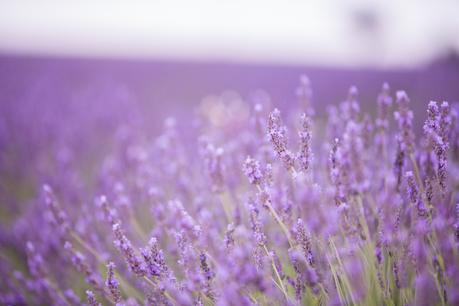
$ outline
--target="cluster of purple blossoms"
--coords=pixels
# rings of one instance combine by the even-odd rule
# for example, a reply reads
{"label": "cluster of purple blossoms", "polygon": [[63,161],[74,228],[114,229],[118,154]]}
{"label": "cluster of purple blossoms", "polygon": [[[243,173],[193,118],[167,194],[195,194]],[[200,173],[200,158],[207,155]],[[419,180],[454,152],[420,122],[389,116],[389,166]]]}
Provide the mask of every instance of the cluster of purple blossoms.
{"label": "cluster of purple blossoms", "polygon": [[159,136],[150,136],[138,122],[108,125],[114,129],[111,139],[94,133],[95,141],[105,148],[90,161],[94,149],[73,134],[56,131],[55,139],[43,136],[49,146],[36,146],[34,162],[41,175],[18,182],[18,200],[3,209],[11,217],[7,227],[0,226],[0,305],[222,305],[459,305],[459,111],[458,103],[429,102],[422,131],[417,130],[415,118],[424,116],[424,108],[419,113],[404,91],[392,93],[388,84],[384,83],[375,103],[363,105],[356,86],[350,88],[344,101],[328,108],[326,116],[314,110],[311,82],[303,75],[297,90],[298,105],[279,112],[265,94],[244,102],[221,99],[217,111],[203,107],[190,122],[168,118]]}

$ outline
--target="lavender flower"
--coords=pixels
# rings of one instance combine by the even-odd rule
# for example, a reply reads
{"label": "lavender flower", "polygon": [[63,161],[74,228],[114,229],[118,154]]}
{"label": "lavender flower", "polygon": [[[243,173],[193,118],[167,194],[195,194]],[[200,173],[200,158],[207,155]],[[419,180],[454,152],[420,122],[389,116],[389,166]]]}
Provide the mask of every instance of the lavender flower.
{"label": "lavender flower", "polygon": [[311,125],[310,118],[303,113],[301,116],[301,129],[298,134],[300,140],[299,151],[297,154],[297,159],[300,165],[300,169],[305,172],[309,169],[312,162],[312,157],[313,157],[311,145]]}
{"label": "lavender flower", "polygon": [[234,239],[233,235],[235,230],[235,227],[233,223],[229,223],[225,232],[224,241],[226,248],[227,249],[231,249],[234,245],[235,242]]}
{"label": "lavender flower", "polygon": [[212,185],[212,190],[216,192],[220,192],[224,185],[224,166],[222,162],[222,157],[224,152],[223,148],[216,148],[211,144],[207,143],[202,151],[202,155],[204,160],[206,169],[210,178]]}
{"label": "lavender flower", "polygon": [[411,203],[415,206],[417,210],[418,216],[423,217],[427,216],[427,210],[422,200],[422,198],[420,194],[419,193],[418,188],[415,181],[413,172],[409,171],[405,174],[408,186],[408,193]]}
{"label": "lavender flower", "polygon": [[449,148],[449,128],[451,124],[450,109],[448,102],[443,102],[439,109],[437,102],[431,101],[428,106],[428,110],[427,111],[428,117],[424,125],[424,133],[429,141],[430,147],[432,147],[437,159],[437,173],[438,181],[444,197],[446,188],[446,182],[447,152]]}
{"label": "lavender flower", "polygon": [[357,100],[358,96],[358,91],[357,87],[353,86],[351,86],[348,91],[348,96],[346,100],[340,104],[340,108],[342,119],[346,122],[350,120],[355,121],[357,121],[360,113],[360,106]]}
{"label": "lavender flower", "polygon": [[376,130],[375,141],[377,148],[377,152],[380,157],[386,158],[387,151],[387,147],[389,123],[389,112],[391,105],[392,107],[393,100],[390,94],[390,88],[388,84],[384,83],[382,87],[382,90],[377,99],[377,117],[375,121],[375,126]]}
{"label": "lavender flower", "polygon": [[314,258],[312,253],[311,242],[309,235],[306,233],[306,229],[303,221],[300,217],[297,221],[295,230],[296,234],[296,240],[298,244],[299,244],[303,251],[303,253],[309,264],[309,265],[313,266],[314,264]]}
{"label": "lavender flower", "polygon": [[414,177],[413,172],[409,171],[407,172],[406,172],[405,176],[407,180],[408,186],[408,192],[410,199],[410,201],[414,204],[416,204],[419,196],[417,187],[415,181]]}
{"label": "lavender flower", "polygon": [[456,242],[458,242],[459,244],[459,201],[455,206],[455,222],[453,228],[454,226],[454,235]]}
{"label": "lavender flower", "polygon": [[250,218],[250,223],[254,238],[256,242],[259,246],[262,246],[266,244],[266,236],[263,232],[262,224],[261,223],[259,219],[259,211],[255,206],[253,203],[249,204]]}
{"label": "lavender flower", "polygon": [[88,306],[102,306],[102,304],[101,304],[97,301],[93,292],[89,290],[86,291],[87,299]]}
{"label": "lavender flower", "polygon": [[161,278],[168,275],[169,269],[167,266],[163,252],[159,247],[157,238],[153,237],[149,241],[147,248],[141,250],[142,255],[146,263],[149,274],[153,277],[157,277]]}
{"label": "lavender flower", "polygon": [[428,105],[427,112],[427,117],[426,121],[423,126],[424,132],[427,136],[432,136],[432,134],[437,132],[439,129],[439,110],[437,102],[434,101],[430,101]]}
{"label": "lavender flower", "polygon": [[116,304],[120,303],[122,299],[118,281],[115,277],[115,273],[114,271],[116,267],[114,263],[110,261],[107,265],[108,272],[107,273],[107,277],[105,283],[106,286],[109,290],[113,299]]}
{"label": "lavender flower", "polygon": [[268,126],[268,135],[276,153],[278,157],[283,163],[287,170],[291,170],[294,169],[294,157],[290,150],[288,150],[287,145],[288,140],[287,137],[287,131],[286,127],[282,125],[281,117],[280,116],[280,112],[277,108],[269,115]]}
{"label": "lavender flower", "polygon": [[394,116],[398,124],[399,130],[398,138],[400,142],[401,146],[401,151],[405,152],[408,155],[413,153],[414,147],[414,138],[413,125],[412,121],[414,116],[412,111],[409,108],[409,103],[410,101],[407,95],[404,91],[397,91],[396,96],[397,106],[398,104],[398,111],[394,112]]}
{"label": "lavender flower", "polygon": [[439,184],[441,188],[443,196],[445,195],[447,186],[446,187],[447,167],[447,152],[449,148],[449,143],[448,139],[450,122],[450,108],[448,102],[443,102],[441,106],[441,110],[439,126],[438,131],[438,136],[436,139],[435,148],[435,152],[437,156],[438,162],[438,167],[437,171]]}
{"label": "lavender flower", "polygon": [[405,165],[406,152],[403,148],[403,144],[401,139],[397,137],[397,146],[396,157],[394,163],[394,170],[396,178],[397,181],[396,186],[397,191],[400,191],[401,186],[402,182],[403,173]]}
{"label": "lavender flower", "polygon": [[248,178],[250,183],[256,185],[261,185],[263,179],[263,175],[260,169],[260,165],[258,161],[248,156],[244,163],[243,168],[244,173]]}
{"label": "lavender flower", "polygon": [[378,111],[376,122],[376,127],[382,131],[387,131],[389,124],[389,120],[388,116],[389,112],[389,109],[392,105],[393,100],[391,96],[390,95],[390,88],[388,84],[384,83],[382,87],[382,90],[377,99]]}
{"label": "lavender flower", "polygon": [[338,153],[339,143],[339,139],[335,138],[333,144],[332,148],[329,155],[330,179],[333,184],[337,184],[339,179],[339,158]]}
{"label": "lavender flower", "polygon": [[121,223],[115,223],[112,228],[115,238],[114,244],[117,247],[124,257],[129,268],[133,273],[142,278],[146,273],[145,264],[141,258],[137,255],[130,241],[124,234],[121,228]]}
{"label": "lavender flower", "polygon": [[312,91],[310,79],[305,75],[301,75],[300,78],[300,84],[297,88],[296,90],[296,94],[299,100],[301,108],[305,110],[308,115],[309,116],[313,116],[315,112],[314,111],[312,104]]}
{"label": "lavender flower", "polygon": [[344,166],[344,160],[340,145],[340,141],[337,139],[335,139],[331,150],[329,156],[329,176],[335,192],[334,193],[335,204],[338,206],[346,202],[347,191],[345,185],[347,178],[346,169]]}
{"label": "lavender flower", "polygon": [[263,248],[265,247],[267,241],[267,237],[263,231],[263,226],[259,219],[259,211],[254,204],[252,200],[249,205],[250,219],[250,224],[252,231],[253,237],[256,243],[254,250],[254,255],[255,261],[257,265],[261,270],[264,264],[264,252]]}
{"label": "lavender flower", "polygon": [[200,267],[203,274],[205,280],[204,283],[204,291],[207,296],[212,300],[216,299],[215,298],[214,293],[212,287],[212,281],[215,277],[215,273],[211,268],[208,263],[206,254],[203,251],[200,255]]}
{"label": "lavender flower", "polygon": [[296,273],[296,279],[292,280],[291,278],[290,281],[291,285],[294,287],[296,300],[300,302],[302,300],[302,296],[306,288],[306,282],[305,275],[303,271],[306,271],[307,267],[305,259],[294,249],[290,249],[288,253],[291,262],[293,266]]}
{"label": "lavender flower", "polygon": [[65,213],[60,207],[55,198],[55,196],[50,186],[46,184],[44,186],[43,184],[43,189],[45,200],[46,206],[49,210],[53,216],[56,223],[62,231],[64,234],[68,234],[69,228],[67,215]]}

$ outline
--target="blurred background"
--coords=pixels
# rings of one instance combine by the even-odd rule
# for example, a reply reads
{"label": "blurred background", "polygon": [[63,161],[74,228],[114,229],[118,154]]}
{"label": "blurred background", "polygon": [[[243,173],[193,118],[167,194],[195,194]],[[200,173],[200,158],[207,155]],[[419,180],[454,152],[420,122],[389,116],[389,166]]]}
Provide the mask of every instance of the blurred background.
{"label": "blurred background", "polygon": [[358,86],[363,98],[375,97],[382,81],[389,81],[394,89],[405,88],[417,103],[427,103],[429,99],[450,100],[458,98],[459,85],[459,2],[454,0],[420,1],[363,1],[355,0],[333,1],[245,1],[237,0],[224,2],[207,0],[187,1],[136,1],[132,2],[112,1],[0,1],[0,72],[3,103],[15,91],[24,92],[23,88],[38,87],[49,79],[66,88],[63,95],[76,96],[84,89],[110,87],[116,84],[140,100],[148,103],[148,108],[161,102],[161,112],[177,111],[176,106],[184,107],[198,103],[206,94],[219,94],[224,90],[234,90],[246,97],[251,90],[265,89],[277,104],[292,102],[299,73],[306,73],[312,81],[317,106],[341,100],[350,84]]}
{"label": "blurred background", "polygon": [[383,82],[389,82],[393,90],[406,89],[417,113],[416,127],[421,127],[427,103],[431,100],[455,102],[459,99],[459,0],[313,1],[286,0],[256,1],[239,0],[225,1],[85,1],[0,1],[0,171],[1,201],[11,203],[32,194],[35,187],[31,172],[51,177],[59,170],[50,168],[49,158],[64,162],[78,156],[86,168],[105,143],[125,125],[141,127],[148,134],[157,135],[165,117],[174,115],[181,126],[204,100],[204,107],[248,100],[255,96],[270,97],[272,105],[285,109],[298,103],[295,94],[300,74],[307,74],[312,82],[314,105],[319,115],[325,114],[326,105],[344,100],[351,84],[359,88],[361,102],[364,108],[372,109]]}
{"label": "blurred background", "polygon": [[[387,79],[396,81],[394,85],[407,87],[414,94],[423,87],[428,87],[419,98],[453,99],[458,79],[459,23],[459,2],[454,0],[420,1],[375,0],[313,1],[290,0],[248,1],[237,0],[224,2],[208,0],[186,1],[65,1],[0,1],[0,36],[1,72],[3,77],[12,77],[11,72],[21,74],[45,73],[52,71],[85,78],[101,74],[107,74],[129,87],[136,77],[147,83],[154,96],[145,98],[175,100],[179,99],[196,100],[205,94],[224,89],[233,89],[245,94],[248,89],[264,88],[272,93],[276,99],[288,99],[293,91],[298,73],[305,72],[317,86],[317,97],[321,103],[333,98],[319,92],[326,82],[336,86],[335,94],[341,94],[352,83],[372,91],[363,81],[375,76],[378,84]],[[406,83],[400,83],[392,72],[411,72],[410,77],[402,76]],[[429,79],[430,72],[438,73],[443,72]],[[438,90],[429,88],[432,81]],[[136,94],[143,92],[136,87]]]}

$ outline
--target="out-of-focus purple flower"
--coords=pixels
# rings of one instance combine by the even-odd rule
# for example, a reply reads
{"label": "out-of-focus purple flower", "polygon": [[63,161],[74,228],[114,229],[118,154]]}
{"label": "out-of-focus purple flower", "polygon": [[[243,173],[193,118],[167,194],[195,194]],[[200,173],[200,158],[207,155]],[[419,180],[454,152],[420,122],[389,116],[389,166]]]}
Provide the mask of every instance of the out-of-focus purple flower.
{"label": "out-of-focus purple flower", "polygon": [[302,296],[306,286],[306,280],[303,273],[307,270],[307,266],[306,261],[300,252],[294,249],[289,249],[288,254],[291,262],[296,273],[296,279],[290,279],[290,284],[294,287],[296,300],[300,302],[302,300]]}
{"label": "out-of-focus purple flower", "polygon": [[88,263],[86,257],[81,253],[73,248],[73,246],[68,240],[64,244],[64,249],[70,254],[70,258],[73,265],[78,272],[82,273],[85,277],[86,282],[89,284],[95,289],[102,292],[102,282],[100,276],[91,267]]}
{"label": "out-of-focus purple flower", "polygon": [[452,120],[450,113],[450,107],[448,102],[443,102],[439,108],[436,101],[431,101],[428,105],[427,113],[428,117],[424,125],[424,133],[437,159],[437,173],[438,181],[444,197],[446,189],[447,163],[447,154],[449,147],[449,140],[450,128]]}
{"label": "out-of-focus purple flower", "polygon": [[416,204],[419,196],[418,191],[418,189],[415,182],[414,175],[412,171],[407,171],[409,172],[406,172],[405,176],[407,180],[408,188],[408,192],[410,200],[413,203],[411,204]]}
{"label": "out-of-focus purple flower", "polygon": [[310,119],[304,112],[301,116],[301,128],[299,132],[298,132],[300,144],[299,142],[299,150],[297,154],[297,160],[299,161],[300,169],[305,172],[309,170],[312,163],[313,153],[312,154],[311,136],[311,124]]}
{"label": "out-of-focus purple flower", "polygon": [[427,216],[427,209],[424,204],[422,199],[422,195],[419,194],[418,188],[415,181],[414,175],[412,171],[408,171],[407,173],[406,171],[405,177],[407,181],[408,189],[408,194],[411,202],[416,208],[418,216],[423,217]]}
{"label": "out-of-focus purple flower", "polygon": [[401,286],[400,275],[399,266],[397,262],[395,261],[394,261],[392,266],[392,270],[396,287],[400,289],[402,285]]}
{"label": "out-of-focus purple flower", "polygon": [[435,152],[437,156],[438,162],[438,166],[437,171],[439,184],[441,188],[443,196],[445,195],[447,186],[446,184],[447,174],[447,162],[448,158],[447,154],[449,147],[449,130],[451,121],[450,114],[450,108],[448,102],[444,102],[441,104],[441,108],[438,132],[438,137],[436,137],[435,148]]}
{"label": "out-of-focus purple flower", "polygon": [[72,289],[68,289],[64,291],[64,295],[65,299],[69,301],[72,305],[82,305],[82,303],[80,297],[76,295],[76,294]]}
{"label": "out-of-focus purple flower", "polygon": [[397,138],[397,144],[396,155],[394,163],[394,172],[397,180],[396,187],[397,191],[400,191],[402,183],[403,173],[405,164],[406,152],[403,148],[402,138]]}
{"label": "out-of-focus purple flower", "polygon": [[211,181],[212,186],[212,190],[216,192],[220,192],[224,186],[224,173],[225,169],[222,160],[223,155],[224,151],[223,148],[219,147],[217,148],[212,145],[204,140],[203,147],[201,155],[202,155],[206,170],[208,174]]}
{"label": "out-of-focus purple flower", "polygon": [[256,185],[261,185],[263,179],[263,175],[261,171],[259,161],[256,160],[248,156],[245,161],[243,167],[244,174],[246,175],[249,180],[250,183]]}
{"label": "out-of-focus purple flower", "polygon": [[276,153],[278,157],[283,163],[286,169],[290,171],[294,169],[294,165],[295,161],[293,154],[288,148],[287,128],[283,124],[280,116],[280,112],[278,109],[274,109],[269,115],[268,124],[268,135]]}
{"label": "out-of-focus purple flower", "polygon": [[227,249],[231,249],[234,245],[235,241],[233,236],[235,229],[234,223],[229,223],[225,232],[224,241],[226,248]]}
{"label": "out-of-focus purple flower", "polygon": [[267,238],[263,230],[263,226],[259,218],[259,211],[254,201],[250,198],[248,206],[250,217],[250,224],[254,240],[256,243],[254,246],[254,254],[255,261],[257,265],[260,269],[263,267],[265,258],[265,253],[264,249],[267,241]]}
{"label": "out-of-focus purple flower", "polygon": [[102,306],[102,304],[97,301],[93,292],[89,290],[86,291],[87,299],[88,306]]}
{"label": "out-of-focus purple flower", "polygon": [[49,185],[45,184],[44,186],[43,184],[43,190],[45,201],[46,206],[52,214],[54,218],[54,220],[60,229],[61,229],[64,234],[68,234],[69,229],[68,218],[64,211],[61,208],[57,202],[54,194],[52,189]]}
{"label": "out-of-focus purple flower", "polygon": [[199,257],[200,263],[200,267],[203,274],[205,280],[204,283],[204,293],[212,300],[216,299],[215,298],[212,286],[212,281],[215,277],[215,273],[213,269],[210,266],[207,259],[207,255],[203,252],[202,251]]}
{"label": "out-of-focus purple flower", "polygon": [[397,91],[396,96],[396,101],[398,106],[398,110],[394,112],[394,117],[398,124],[399,132],[397,137],[400,143],[401,149],[404,152],[408,155],[413,153],[414,147],[414,143],[413,120],[414,116],[412,110],[410,110],[409,105],[410,101],[406,92],[402,91]]}
{"label": "out-of-focus purple flower", "polygon": [[379,130],[383,131],[387,131],[387,130],[389,126],[389,110],[392,105],[393,100],[391,96],[390,95],[390,88],[388,84],[389,83],[384,83],[382,87],[381,93],[378,96],[377,100],[377,104],[378,108],[377,107],[378,114],[377,112],[376,126]]}
{"label": "out-of-focus purple flower", "polygon": [[259,211],[253,203],[253,200],[249,205],[250,219],[250,223],[251,227],[256,243],[260,246],[262,246],[266,244],[266,236],[263,231],[263,227],[262,224],[259,219]]}
{"label": "out-of-focus purple flower", "polygon": [[300,217],[297,221],[295,228],[296,236],[296,240],[298,244],[299,244],[303,251],[303,253],[309,264],[309,265],[313,266],[314,264],[314,257],[312,251],[311,240],[309,236],[306,231],[305,225],[302,219]]}
{"label": "out-of-focus purple flower", "polygon": [[296,90],[296,94],[299,100],[300,104],[300,106],[305,112],[308,116],[314,116],[315,112],[312,104],[312,100],[313,94],[310,79],[305,75],[301,75],[300,78],[300,83]]}
{"label": "out-of-focus purple flower", "polygon": [[433,199],[434,193],[433,187],[432,180],[430,177],[426,177],[426,178],[424,181],[425,191],[425,195],[427,202],[428,203],[432,203]]}
{"label": "out-of-focus purple flower", "polygon": [[36,278],[42,278],[46,277],[47,273],[46,268],[45,270],[44,260],[40,253],[36,251],[34,244],[32,242],[28,241],[26,244],[26,251],[28,263],[29,270],[32,276]]}
{"label": "out-of-focus purple flower", "polygon": [[455,206],[455,222],[453,226],[454,228],[454,236],[457,243],[459,243],[459,201]]}
{"label": "out-of-focus purple flower", "polygon": [[360,106],[357,99],[359,94],[356,86],[351,86],[348,91],[348,95],[347,100],[346,100],[340,104],[340,108],[342,119],[343,119],[345,123],[350,120],[357,121],[360,113]]}
{"label": "out-of-focus purple flower", "polygon": [[375,120],[375,130],[374,141],[376,145],[377,151],[377,155],[383,160],[387,159],[388,149],[387,147],[388,145],[389,115],[390,109],[393,103],[393,99],[390,95],[390,88],[388,84],[384,83],[382,87],[381,93],[377,96],[377,116]]}
{"label": "out-of-focus purple flower", "polygon": [[120,303],[122,299],[118,281],[115,276],[115,270],[116,266],[113,262],[109,262],[107,265],[107,269],[108,269],[107,273],[107,277],[105,282],[105,286],[107,287],[111,295],[111,296],[116,304]]}

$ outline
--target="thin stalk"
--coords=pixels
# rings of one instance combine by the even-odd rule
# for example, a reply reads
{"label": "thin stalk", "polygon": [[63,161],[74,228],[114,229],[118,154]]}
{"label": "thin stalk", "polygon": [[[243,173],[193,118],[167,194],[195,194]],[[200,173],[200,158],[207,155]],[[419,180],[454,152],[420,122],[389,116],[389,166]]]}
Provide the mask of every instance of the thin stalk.
{"label": "thin stalk", "polygon": [[[152,286],[156,288],[157,286],[157,284],[151,280],[146,276],[143,276],[143,279]],[[174,298],[166,291],[164,293],[165,296],[174,302],[176,302]]]}
{"label": "thin stalk", "polygon": [[[70,306],[72,305],[65,297],[61,292],[59,289],[52,281],[47,278],[48,282],[53,289],[56,293],[66,304]],[[111,302],[114,304],[114,303],[112,300]]]}
{"label": "thin stalk", "polygon": [[[282,280],[275,264],[274,260],[270,254],[265,244],[264,243],[263,247],[267,255],[267,256],[271,258],[271,261],[272,267],[274,271],[279,282],[280,288],[283,293],[285,296],[286,300],[289,300],[289,298]],[[276,283],[277,285],[277,282]]]}
{"label": "thin stalk", "polygon": [[340,279],[339,279],[336,271],[328,255],[326,255],[327,260],[329,264],[333,279],[334,279],[335,284],[340,301],[343,304],[347,304],[346,301],[346,299],[344,293],[342,292],[341,283]]}
{"label": "thin stalk", "polygon": [[[287,228],[273,207],[270,200],[269,200],[264,203],[268,208],[271,214],[279,225],[286,236],[287,239],[290,247],[293,247],[294,245],[290,236],[290,234]],[[260,186],[258,184],[257,187],[260,192],[262,191]]]}
{"label": "thin stalk", "polygon": [[368,224],[365,217],[363,205],[361,196],[359,194],[356,198],[359,210],[359,222],[363,224],[362,225],[364,229],[365,234],[367,238],[368,243],[372,246],[371,238],[369,229]]}
{"label": "thin stalk", "polygon": [[339,265],[343,273],[343,278],[342,276],[343,282],[343,284],[346,288],[351,299],[351,304],[355,305],[356,304],[354,295],[353,294],[352,288],[350,284],[350,282],[346,274],[343,263],[342,262],[338,251],[336,247],[332,238],[330,238],[330,246],[331,246]]}
{"label": "thin stalk", "polygon": [[231,215],[230,212],[228,205],[230,198],[229,194],[225,192],[223,192],[219,194],[219,198],[223,209],[228,223],[231,223],[232,221]]}
{"label": "thin stalk", "polygon": [[135,232],[144,240],[148,240],[148,235],[143,229],[136,217],[135,214],[135,212],[131,209],[129,209],[129,214],[130,220],[134,227]]}

